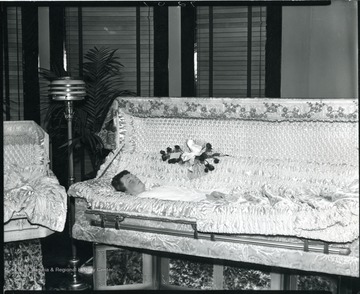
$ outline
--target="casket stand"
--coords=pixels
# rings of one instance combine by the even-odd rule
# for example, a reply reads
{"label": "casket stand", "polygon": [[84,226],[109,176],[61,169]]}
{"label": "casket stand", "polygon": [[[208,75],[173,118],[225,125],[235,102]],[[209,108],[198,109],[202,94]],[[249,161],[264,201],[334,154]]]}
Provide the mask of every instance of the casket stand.
{"label": "casket stand", "polygon": [[[355,277],[359,277],[359,222],[358,161],[358,101],[347,99],[241,99],[219,98],[121,98],[116,99],[110,110],[100,135],[112,151],[94,179],[71,185],[68,194],[77,198],[76,222],[73,227],[73,235],[76,239],[105,244],[272,266],[289,269]],[[113,176],[125,168],[139,177],[149,189],[157,185],[173,185],[207,191],[222,191],[230,197],[216,201],[205,200],[200,202],[178,201],[134,197],[114,190],[110,183]],[[199,165],[190,173],[186,164],[169,164],[161,159],[160,151],[178,144],[185,151],[188,138],[203,143],[210,142],[215,152],[230,155],[221,158],[214,170],[205,174]]]}

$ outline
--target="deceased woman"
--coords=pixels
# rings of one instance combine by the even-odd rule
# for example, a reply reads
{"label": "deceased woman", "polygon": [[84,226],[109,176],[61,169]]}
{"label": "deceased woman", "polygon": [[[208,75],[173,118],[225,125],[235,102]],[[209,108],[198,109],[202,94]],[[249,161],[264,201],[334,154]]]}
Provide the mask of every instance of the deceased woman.
{"label": "deceased woman", "polygon": [[155,198],[165,200],[199,201],[206,199],[211,200],[215,200],[222,199],[226,196],[223,193],[216,191],[209,193],[200,191],[195,189],[191,189],[186,187],[172,186],[156,186],[151,189],[146,191],[145,185],[139,178],[128,171],[124,169],[123,171],[114,176],[111,183],[114,188],[118,191],[125,192],[138,197],[145,198]]}

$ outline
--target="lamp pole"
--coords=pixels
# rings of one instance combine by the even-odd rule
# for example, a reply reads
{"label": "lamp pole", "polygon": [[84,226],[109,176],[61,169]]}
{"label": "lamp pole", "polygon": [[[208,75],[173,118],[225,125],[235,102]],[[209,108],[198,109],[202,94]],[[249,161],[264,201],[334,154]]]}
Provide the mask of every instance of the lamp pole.
{"label": "lamp pole", "polygon": [[73,105],[73,101],[69,100],[68,100],[66,101],[65,102],[65,117],[67,121],[68,142],[68,187],[69,187],[75,182],[74,171],[73,153],[73,149],[71,145],[73,140],[72,135],[72,122],[74,114]]}
{"label": "lamp pole", "polygon": [[[50,85],[50,94],[53,100],[65,102],[65,110],[64,114],[67,121],[68,145],[68,188],[75,182],[74,173],[73,148],[72,144],[73,136],[73,129],[72,124],[74,113],[73,102],[76,101],[83,100],[86,94],[85,87],[85,83],[81,80],[72,79],[71,77],[65,77],[52,81]],[[89,287],[78,278],[78,266],[79,260],[77,256],[77,249],[72,234],[72,228],[75,218],[75,203],[73,199],[68,196],[69,222],[69,232],[71,243],[71,247],[72,257],[69,262],[70,266],[73,268],[72,275],[72,279],[69,285],[69,290],[85,290]]]}

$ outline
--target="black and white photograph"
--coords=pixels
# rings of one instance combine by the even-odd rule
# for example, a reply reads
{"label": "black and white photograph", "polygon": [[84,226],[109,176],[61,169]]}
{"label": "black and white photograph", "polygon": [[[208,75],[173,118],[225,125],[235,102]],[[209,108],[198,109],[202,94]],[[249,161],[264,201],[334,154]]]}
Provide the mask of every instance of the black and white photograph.
{"label": "black and white photograph", "polygon": [[1,94],[3,110],[3,292],[20,291],[70,291],[101,292],[105,291],[168,292],[182,291],[229,292],[252,291],[360,294],[359,243],[359,4],[357,0],[272,0],[116,1],[4,1],[0,2],[1,38]]}

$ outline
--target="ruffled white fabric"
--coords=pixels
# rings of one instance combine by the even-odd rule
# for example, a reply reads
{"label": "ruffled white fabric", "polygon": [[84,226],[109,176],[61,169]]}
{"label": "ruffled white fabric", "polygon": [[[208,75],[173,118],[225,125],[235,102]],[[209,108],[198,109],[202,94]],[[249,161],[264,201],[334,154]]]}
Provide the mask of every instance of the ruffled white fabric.
{"label": "ruffled white fabric", "polygon": [[158,186],[141,193],[136,197],[145,198],[152,198],[165,200],[180,201],[185,201],[194,202],[204,200],[207,198],[205,193],[194,189],[184,187],[176,186]]}
{"label": "ruffled white fabric", "polygon": [[56,177],[49,168],[49,138],[47,133],[38,125],[33,121],[6,121],[4,124],[4,223],[8,222],[14,215],[27,218],[30,223],[43,226],[55,231],[62,231],[64,227],[67,213],[67,195],[64,187],[60,185]]}
{"label": "ruffled white fabric", "polygon": [[[77,198],[77,213],[76,220],[73,230],[73,236],[77,239],[92,242],[152,250],[189,255],[251,263],[322,273],[359,277],[359,239],[350,244],[331,244],[332,248],[341,248],[345,245],[351,249],[350,255],[346,256],[333,254],[324,254],[321,252],[307,252],[300,250],[281,249],[276,247],[258,246],[251,244],[245,244],[241,242],[229,242],[215,241],[182,237],[170,235],[124,230],[120,230],[91,226],[88,219],[88,215],[84,212],[87,206],[85,202],[84,205],[81,200]],[[136,225],[144,225],[151,226],[155,228],[174,228],[186,231],[186,227],[180,227],[180,224],[164,222],[152,222],[150,224],[143,220],[133,219],[131,224]],[[290,244],[296,244],[301,245],[302,241],[296,238],[284,237],[262,236],[256,236],[256,239],[261,239],[265,241],[278,241]]]}
{"label": "ruffled white fabric", "polygon": [[[160,160],[160,154],[138,153],[137,160],[133,160],[133,154],[124,153],[118,163],[117,170],[127,169],[138,176],[146,185],[147,189],[151,189],[154,185],[183,187],[206,194],[215,191],[227,193],[225,199],[215,201],[203,200],[196,202],[138,198],[115,191],[110,185],[112,174],[99,179],[76,184],[70,188],[69,193],[74,196],[85,197],[94,209],[117,211],[154,216],[159,215],[166,217],[196,220],[199,230],[205,232],[237,234],[252,234],[294,236],[333,242],[350,242],[358,237],[358,209],[359,205],[357,172],[342,165],[327,165],[311,163],[301,165],[297,162],[284,162],[277,160],[262,161],[257,159],[224,157],[213,171],[190,180],[187,165],[169,164]],[[175,199],[182,198],[181,193]]]}
{"label": "ruffled white fabric", "polygon": [[44,171],[42,167],[29,168],[29,167],[22,168],[16,165],[5,166],[4,175],[4,223],[10,220],[14,214],[20,213],[26,216],[31,223],[44,226],[52,230],[61,232],[64,228],[66,219],[67,203],[67,195],[64,187],[60,185],[53,173]]}

